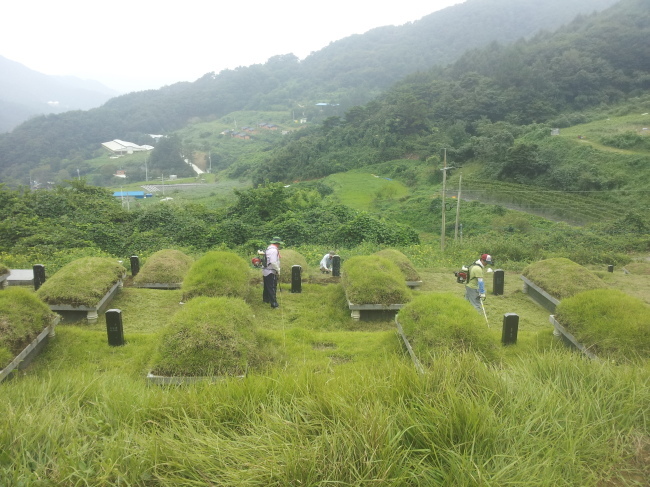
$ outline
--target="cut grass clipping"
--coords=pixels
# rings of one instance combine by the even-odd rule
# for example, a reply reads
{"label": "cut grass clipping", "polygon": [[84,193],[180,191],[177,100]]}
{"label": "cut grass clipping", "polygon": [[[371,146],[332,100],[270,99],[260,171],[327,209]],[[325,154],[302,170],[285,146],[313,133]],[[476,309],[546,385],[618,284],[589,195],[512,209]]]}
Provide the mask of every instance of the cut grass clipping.
{"label": "cut grass clipping", "polygon": [[370,256],[356,256],[349,259],[342,265],[342,283],[349,301],[354,304],[381,304],[387,306],[393,304],[402,304],[411,300],[411,293],[406,285],[404,277],[397,264],[388,259],[375,255]]}
{"label": "cut grass clipping", "polygon": [[165,249],[154,253],[146,260],[140,271],[134,278],[134,283],[138,284],[151,283],[180,284],[192,265],[193,259],[179,250]]}
{"label": "cut grass clipping", "polygon": [[69,305],[75,307],[93,307],[102,299],[115,283],[122,279],[126,272],[125,268],[114,259],[100,257],[85,257],[71,262],[62,267],[39,288],[37,295],[49,305]]}
{"label": "cut grass clipping", "polygon": [[246,373],[249,360],[257,361],[255,357],[256,343],[254,328],[254,315],[249,305],[239,298],[216,297],[198,297],[191,300],[172,318],[172,322],[163,334],[157,362],[151,370],[155,375],[170,376],[240,376]]}
{"label": "cut grass clipping", "polygon": [[39,333],[55,319],[56,314],[32,292],[26,289],[18,287],[11,287],[0,292],[0,370],[6,366],[33,340],[37,337]]}
{"label": "cut grass clipping", "polygon": [[404,275],[406,281],[419,281],[420,278],[419,274],[407,256],[398,250],[392,249],[385,249],[374,254],[389,259],[396,263]]}
{"label": "cut grass clipping", "polygon": [[555,318],[563,326],[581,343],[599,357],[620,361],[624,361],[639,358],[646,359],[650,358],[650,306],[638,299],[617,290],[604,289],[587,291],[561,301],[556,310]]}
{"label": "cut grass clipping", "polygon": [[245,298],[249,289],[249,266],[245,260],[234,253],[222,251],[212,251],[207,253],[193,264],[185,277],[182,286],[184,302],[196,296],[225,296]]}
{"label": "cut grass clipping", "polygon": [[418,296],[400,310],[397,318],[418,359],[424,363],[431,364],[433,356],[450,350],[454,352],[475,352],[489,362],[498,359],[500,349],[486,326],[482,316],[477,313],[470,303],[463,298],[448,293],[432,293]]}
{"label": "cut grass clipping", "polygon": [[305,281],[308,277],[308,269],[307,262],[304,256],[294,250],[286,249],[280,250],[281,260],[281,267],[280,282],[285,283],[290,283],[292,278],[292,268],[294,265],[298,265],[302,267],[301,272],[301,279]]}
{"label": "cut grass clipping", "polygon": [[543,260],[529,265],[523,270],[522,275],[543,289],[552,296],[560,300],[573,296],[578,293],[589,290],[606,288],[606,286],[598,276],[582,266],[566,258],[554,258]]}

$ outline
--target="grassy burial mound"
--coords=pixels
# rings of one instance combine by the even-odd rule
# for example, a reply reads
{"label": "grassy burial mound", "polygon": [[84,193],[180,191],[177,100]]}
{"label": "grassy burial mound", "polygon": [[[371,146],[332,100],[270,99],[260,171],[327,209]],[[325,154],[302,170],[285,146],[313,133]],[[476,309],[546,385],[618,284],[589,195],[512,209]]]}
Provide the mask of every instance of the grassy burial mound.
{"label": "grassy burial mound", "polygon": [[125,276],[126,269],[114,259],[101,257],[86,257],[72,261],[61,268],[40,287],[36,294],[48,305],[68,305],[72,307],[95,307],[111,289],[117,283]]}
{"label": "grassy burial mound", "polygon": [[638,358],[650,359],[650,306],[638,299],[617,290],[599,289],[582,292],[562,301],[556,308],[555,319],[583,345],[598,357],[622,361]]}
{"label": "grassy burial mound", "polygon": [[543,260],[529,265],[523,270],[522,275],[544,290],[549,294],[559,300],[569,297],[581,292],[593,289],[602,289],[607,287],[598,276],[582,266],[566,258],[553,258],[551,259]]}
{"label": "grassy burial mound", "polygon": [[388,305],[407,303],[411,298],[411,293],[406,285],[401,269],[392,261],[384,257],[374,256],[356,256],[346,260],[342,267],[342,284],[349,302],[359,305],[374,304]]}
{"label": "grassy burial mound", "polygon": [[32,292],[24,288],[12,287],[0,292],[0,369],[6,367],[13,359],[17,355],[48,326],[53,322],[57,315]]}
{"label": "grassy burial mound", "polygon": [[207,253],[193,264],[186,275],[181,288],[183,292],[183,300],[186,301],[196,296],[206,296],[210,297],[223,296],[246,298],[249,290],[249,266],[245,260],[234,253],[222,251],[212,251]]}
{"label": "grassy burial mound", "polygon": [[302,267],[302,280],[308,279],[308,268],[306,259],[303,255],[293,250],[287,249],[280,250],[281,260],[281,267],[280,282],[285,283],[291,283],[292,266],[299,265]]}
{"label": "grassy burial mound", "polygon": [[400,251],[393,249],[384,249],[374,254],[383,257],[395,262],[404,275],[406,281],[419,281],[420,277],[418,272],[413,265],[409,258]]}
{"label": "grassy burial mound", "polygon": [[191,267],[194,260],[189,256],[178,250],[169,249],[165,249],[154,253],[146,260],[140,271],[134,278],[135,285],[154,284],[181,284],[185,276]]}
{"label": "grassy burial mound", "polygon": [[256,353],[256,336],[254,326],[254,315],[249,305],[239,298],[217,297],[196,297],[183,306],[181,310],[175,314],[169,327],[163,332],[159,349],[152,371],[153,375],[166,376],[240,376],[245,374],[250,363],[258,364],[260,360]]}
{"label": "grassy burial mound", "polygon": [[499,349],[484,320],[466,300],[453,294],[441,293],[431,293],[418,296],[400,310],[397,318],[407,338],[419,360],[426,363],[431,356],[440,351],[447,350],[462,352],[475,352],[488,360],[496,360],[499,355]]}

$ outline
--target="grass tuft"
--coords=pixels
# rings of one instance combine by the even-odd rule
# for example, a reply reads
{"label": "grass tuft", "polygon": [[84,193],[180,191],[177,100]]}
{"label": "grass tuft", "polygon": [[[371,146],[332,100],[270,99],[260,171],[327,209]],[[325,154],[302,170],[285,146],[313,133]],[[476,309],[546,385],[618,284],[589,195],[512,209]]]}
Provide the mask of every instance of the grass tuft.
{"label": "grass tuft", "polygon": [[349,259],[342,265],[342,284],[350,302],[356,304],[381,304],[386,305],[407,303],[411,298],[411,294],[405,282],[404,277],[397,264],[388,259],[377,256],[357,256]]}
{"label": "grass tuft", "polygon": [[303,281],[309,279],[309,269],[305,257],[301,254],[294,250],[288,249],[284,249],[280,251],[281,257],[281,269],[280,282],[285,283],[291,283],[292,266],[298,265],[302,266],[301,275]]}
{"label": "grass tuft", "polygon": [[39,288],[37,295],[45,302],[52,305],[68,305],[76,307],[82,306],[91,307],[96,305],[112,287],[116,283],[125,275],[126,269],[119,263],[111,258],[97,257],[84,257],[73,261],[62,267]]}
{"label": "grass tuft", "polygon": [[245,260],[234,253],[222,251],[211,251],[196,261],[189,270],[182,284],[183,300],[186,301],[196,296],[208,296],[212,297],[221,296],[238,297],[243,298],[247,295],[249,287],[249,266]]}
{"label": "grass tuft", "polygon": [[150,283],[182,283],[183,279],[193,263],[193,259],[179,250],[165,249],[154,253],[146,260],[140,271],[133,280],[135,284]]}
{"label": "grass tuft", "polygon": [[621,361],[640,358],[646,359],[650,358],[650,306],[643,302],[620,291],[607,289],[585,291],[562,301],[556,308],[556,319],[574,335],[576,339],[593,351],[598,357]]}
{"label": "grass tuft", "polygon": [[566,258],[552,258],[550,259],[542,260],[529,265],[523,270],[522,275],[530,280],[539,286],[551,295],[560,300],[590,289],[599,289],[607,287],[598,276],[584,267]]}
{"label": "grass tuft", "polygon": [[152,369],[155,375],[186,376],[241,375],[245,374],[249,357],[255,353],[254,317],[251,308],[242,299],[222,297],[196,297],[191,300],[173,317],[170,325],[163,333],[157,361]]}
{"label": "grass tuft", "polygon": [[398,319],[417,356],[424,361],[442,351],[449,350],[456,352],[475,352],[489,360],[496,360],[499,356],[497,344],[492,334],[487,327],[483,317],[478,314],[468,301],[452,294],[440,293],[431,293],[418,296],[400,310]]}
{"label": "grass tuft", "polygon": [[4,367],[47,326],[51,324],[56,315],[32,292],[20,287],[11,287],[0,292],[0,369]]}
{"label": "grass tuft", "polygon": [[408,257],[398,250],[394,249],[384,249],[374,254],[386,258],[395,262],[405,276],[405,280],[410,281],[419,281],[420,277],[419,274]]}

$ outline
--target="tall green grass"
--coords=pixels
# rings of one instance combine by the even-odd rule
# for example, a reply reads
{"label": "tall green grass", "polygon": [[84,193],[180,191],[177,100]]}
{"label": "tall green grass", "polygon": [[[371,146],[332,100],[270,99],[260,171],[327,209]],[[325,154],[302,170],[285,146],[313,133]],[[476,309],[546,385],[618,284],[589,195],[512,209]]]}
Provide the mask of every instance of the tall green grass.
{"label": "tall green grass", "polygon": [[647,469],[642,451],[649,445],[647,406],[650,400],[650,373],[648,369],[592,363],[565,351],[530,356],[497,370],[471,354],[440,354],[424,376],[419,376],[407,361],[388,357],[382,364],[343,366],[327,374],[307,370],[230,380],[217,385],[200,384],[171,388],[147,387],[140,381],[113,370],[97,375],[81,369],[63,374],[43,372],[3,386],[3,400],[0,405],[0,485],[91,485],[96,486],[213,485],[268,486],[307,485],[423,485],[432,486],[541,485],[642,485]]}
{"label": "tall green grass", "polygon": [[650,358],[650,306],[640,300],[618,290],[606,289],[596,289],[583,292],[562,301],[556,309],[556,319],[572,333],[576,338],[600,357],[624,361]]}
{"label": "tall green grass", "polygon": [[51,324],[56,316],[34,293],[24,288],[13,287],[0,291],[0,369],[4,368],[17,355],[46,327]]}

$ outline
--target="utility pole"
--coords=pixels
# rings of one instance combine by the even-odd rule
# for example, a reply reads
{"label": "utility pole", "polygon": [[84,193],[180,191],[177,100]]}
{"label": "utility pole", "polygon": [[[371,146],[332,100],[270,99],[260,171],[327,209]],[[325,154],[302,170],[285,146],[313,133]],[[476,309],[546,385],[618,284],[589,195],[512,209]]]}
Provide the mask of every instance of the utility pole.
{"label": "utility pole", "polygon": [[459,176],[459,187],[457,197],[456,219],[455,226],[455,236],[454,240],[456,241],[458,240],[459,228],[459,209],[461,196],[461,192],[462,172]]}
{"label": "utility pole", "polygon": [[209,151],[209,168],[208,173],[211,173],[211,151]]}
{"label": "utility pole", "polygon": [[146,155],[145,156],[145,180],[147,183],[148,179],[148,167],[147,162],[148,158],[148,154]]}
{"label": "utility pole", "polygon": [[446,224],[445,217],[446,217],[445,213],[446,209],[445,202],[446,180],[447,166],[446,153],[446,149],[444,149],[444,162],[443,173],[442,196],[442,217],[441,222],[442,220],[441,227],[441,250],[444,251],[445,247],[445,228]]}

